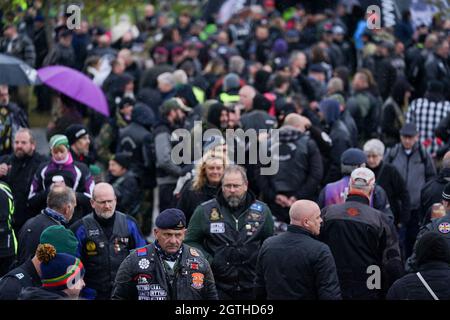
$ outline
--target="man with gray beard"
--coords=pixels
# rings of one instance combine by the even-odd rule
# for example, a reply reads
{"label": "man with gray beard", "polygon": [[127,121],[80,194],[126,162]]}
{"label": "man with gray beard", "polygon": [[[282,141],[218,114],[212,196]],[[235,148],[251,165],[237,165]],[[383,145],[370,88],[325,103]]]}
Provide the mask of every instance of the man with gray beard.
{"label": "man with gray beard", "polygon": [[233,164],[225,169],[221,187],[215,199],[203,203],[196,208],[189,223],[185,243],[201,250],[209,261],[215,278],[219,299],[232,299],[236,300],[247,299],[255,299],[253,290],[256,271],[256,263],[259,250],[264,240],[273,235],[273,220],[271,212],[267,205],[257,200],[253,194],[248,190],[248,181],[244,168]]}
{"label": "man with gray beard", "polygon": [[85,267],[86,274],[84,279],[87,287],[96,290],[96,298],[101,300],[110,298],[113,284],[118,269],[123,260],[127,257],[131,250],[145,246],[146,243],[139,229],[135,220],[130,216],[115,210],[117,202],[113,187],[107,183],[99,183],[94,188],[91,201],[91,205],[94,211],[77,222],[71,228],[78,239],[79,243],[77,255],[82,261]]}

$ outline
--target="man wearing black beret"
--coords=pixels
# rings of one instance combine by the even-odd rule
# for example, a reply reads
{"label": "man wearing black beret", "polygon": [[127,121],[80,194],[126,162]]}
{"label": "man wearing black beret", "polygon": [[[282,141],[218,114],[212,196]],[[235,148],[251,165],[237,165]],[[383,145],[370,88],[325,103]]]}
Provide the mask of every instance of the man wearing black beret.
{"label": "man wearing black beret", "polygon": [[156,227],[154,230],[156,241],[151,244],[133,251],[122,263],[117,274],[111,299],[128,300],[217,300],[218,296],[213,275],[209,264],[200,251],[183,243],[186,232],[186,219],[184,213],[178,209],[166,209],[160,213],[155,222]]}
{"label": "man wearing black beret", "polygon": [[442,192],[442,198],[441,202],[444,207],[445,211],[445,215],[440,218],[432,219],[431,222],[421,228],[417,236],[416,242],[412,255],[407,259],[406,264],[406,272],[416,272],[418,269],[417,258],[417,244],[422,237],[426,232],[431,231],[437,233],[446,240],[446,244],[450,246],[450,182],[447,183]]}

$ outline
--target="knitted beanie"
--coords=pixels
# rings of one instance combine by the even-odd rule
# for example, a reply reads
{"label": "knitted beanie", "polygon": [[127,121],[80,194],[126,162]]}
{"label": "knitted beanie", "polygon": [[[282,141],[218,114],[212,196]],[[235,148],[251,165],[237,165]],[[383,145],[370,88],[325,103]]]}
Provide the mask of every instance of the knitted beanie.
{"label": "knitted beanie", "polygon": [[40,244],[36,252],[37,257],[41,264],[40,266],[41,270],[41,278],[42,286],[54,290],[63,290],[69,288],[73,285],[80,279],[84,278],[84,267],[80,259],[68,254],[62,253],[57,253],[54,247],[49,244]]}

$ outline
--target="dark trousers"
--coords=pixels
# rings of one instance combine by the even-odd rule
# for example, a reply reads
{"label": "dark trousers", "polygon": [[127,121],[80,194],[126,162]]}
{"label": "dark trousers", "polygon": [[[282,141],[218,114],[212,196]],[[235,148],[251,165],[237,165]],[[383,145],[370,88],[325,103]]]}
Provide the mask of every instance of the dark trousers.
{"label": "dark trousers", "polygon": [[416,239],[420,228],[419,225],[419,210],[416,209],[411,211],[411,217],[409,221],[406,225],[405,236],[404,247],[405,245],[405,256],[406,258],[411,256]]}
{"label": "dark trousers", "polygon": [[228,291],[226,292],[217,287],[218,297],[219,295],[219,300],[252,300],[256,299],[254,290],[248,290],[232,291],[233,292]]}

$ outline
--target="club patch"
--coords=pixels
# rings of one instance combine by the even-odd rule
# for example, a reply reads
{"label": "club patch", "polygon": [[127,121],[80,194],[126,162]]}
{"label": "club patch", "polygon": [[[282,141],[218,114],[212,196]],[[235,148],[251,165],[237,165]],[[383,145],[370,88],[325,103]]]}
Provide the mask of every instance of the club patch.
{"label": "club patch", "polygon": [[192,282],[191,286],[196,289],[202,289],[203,287],[204,279],[204,275],[201,273],[193,273],[192,276]]}
{"label": "club patch", "polygon": [[439,232],[444,233],[442,234],[446,234],[450,232],[450,223],[445,222],[440,224],[439,224],[438,228]]}
{"label": "club patch", "polygon": [[140,268],[141,269],[145,270],[146,269],[150,266],[150,263],[148,259],[144,258],[144,259],[139,260],[138,264]]}
{"label": "club patch", "polygon": [[210,226],[210,233],[216,233],[214,234],[223,233],[225,232],[225,225],[222,221],[221,223],[211,223]]}
{"label": "club patch", "polygon": [[200,255],[196,249],[194,248],[190,248],[190,254],[195,257],[199,257]]}
{"label": "club patch", "polygon": [[250,210],[253,210],[258,212],[262,212],[263,210],[263,205],[258,203],[253,203],[250,208]]}

